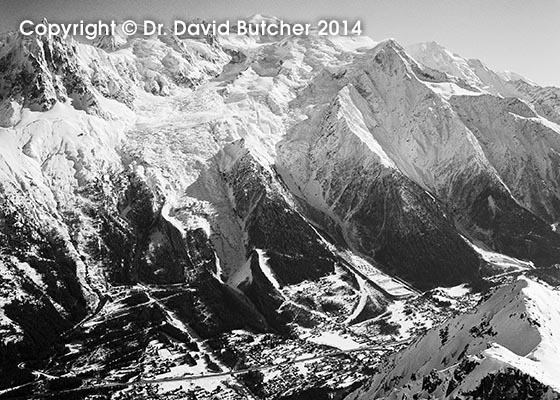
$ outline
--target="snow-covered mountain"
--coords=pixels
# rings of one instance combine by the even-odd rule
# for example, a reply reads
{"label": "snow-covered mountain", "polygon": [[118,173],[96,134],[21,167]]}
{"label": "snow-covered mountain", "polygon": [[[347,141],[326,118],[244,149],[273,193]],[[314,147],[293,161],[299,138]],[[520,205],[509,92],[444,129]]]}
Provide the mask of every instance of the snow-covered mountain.
{"label": "snow-covered mountain", "polygon": [[542,87],[523,76],[510,71],[493,71],[478,59],[467,59],[451,52],[436,42],[414,44],[406,47],[407,52],[418,61],[427,66],[443,72],[457,79],[461,79],[482,92],[504,97],[516,97],[531,104],[539,114],[558,124],[558,97],[560,93],[559,89],[554,87]]}
{"label": "snow-covered mountain", "polygon": [[402,352],[387,360],[370,383],[352,394],[348,399],[374,399],[431,398],[442,399],[471,398],[496,399],[551,399],[560,397],[560,387],[558,379],[560,368],[558,357],[560,313],[557,306],[560,293],[547,285],[523,277],[494,291],[487,300],[478,305],[472,312],[459,315],[432,329]]}
{"label": "snow-covered mountain", "polygon": [[[295,357],[293,364],[324,351],[324,343],[373,345],[390,337],[380,324],[372,335],[366,328],[405,307],[421,307],[436,321],[451,310],[419,293],[436,287],[469,284],[477,288],[490,276],[536,268],[548,275],[560,261],[560,236],[557,231],[560,214],[560,103],[557,88],[542,88],[513,74],[494,73],[479,62],[461,58],[433,43],[405,49],[393,40],[379,42],[357,37],[256,37],[239,35],[182,39],[168,33],[159,37],[105,37],[90,43],[9,33],[0,36],[0,331],[0,388],[24,392],[55,390],[59,382],[72,386],[196,375],[242,366],[255,369],[275,351]],[[346,355],[352,368],[335,358],[320,365],[265,376],[265,388],[257,388],[235,376],[214,378],[201,389],[208,393],[225,386],[230,396],[275,397],[319,393],[342,396],[366,377],[370,359]],[[150,398],[152,388],[139,386],[131,389],[113,388],[119,398]],[[159,382],[155,390],[180,396],[178,387]],[[292,385],[284,378],[302,373],[311,384]]]}

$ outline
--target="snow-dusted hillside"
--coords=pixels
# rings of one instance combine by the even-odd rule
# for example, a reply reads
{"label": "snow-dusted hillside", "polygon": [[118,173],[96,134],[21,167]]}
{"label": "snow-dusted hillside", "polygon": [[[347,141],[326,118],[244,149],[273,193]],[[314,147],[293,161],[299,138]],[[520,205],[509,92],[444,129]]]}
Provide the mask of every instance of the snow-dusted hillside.
{"label": "snow-dusted hillside", "polygon": [[372,381],[351,395],[347,399],[373,399],[429,398],[446,399],[466,398],[503,399],[536,398],[543,400],[560,397],[560,365],[558,358],[560,311],[558,307],[560,296],[558,290],[539,282],[525,278],[520,279],[497,289],[471,313],[461,314],[430,330],[404,351],[388,359],[376,374]]}

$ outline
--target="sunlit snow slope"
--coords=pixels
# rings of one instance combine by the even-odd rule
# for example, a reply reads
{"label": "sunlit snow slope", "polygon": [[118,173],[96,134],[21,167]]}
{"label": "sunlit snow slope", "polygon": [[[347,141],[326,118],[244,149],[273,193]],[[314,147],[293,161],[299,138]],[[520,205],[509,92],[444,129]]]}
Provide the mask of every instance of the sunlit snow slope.
{"label": "sunlit snow slope", "polygon": [[458,316],[430,330],[406,350],[388,360],[371,382],[352,395],[349,399],[377,399],[426,398],[431,397],[441,399],[470,398],[499,399],[512,398],[557,398],[560,392],[558,377],[560,369],[558,357],[560,313],[558,309],[559,292],[546,285],[525,278],[521,278],[515,282],[496,289],[489,298],[478,306],[474,312]]}

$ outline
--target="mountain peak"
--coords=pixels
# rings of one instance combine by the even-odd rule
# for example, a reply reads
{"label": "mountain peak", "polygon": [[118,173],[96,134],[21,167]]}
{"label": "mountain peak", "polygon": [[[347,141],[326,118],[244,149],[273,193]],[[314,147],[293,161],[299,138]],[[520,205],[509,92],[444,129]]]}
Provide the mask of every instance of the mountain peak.
{"label": "mountain peak", "polygon": [[122,29],[122,24],[118,24],[114,33],[107,35],[101,35],[95,38],[92,42],[93,45],[104,50],[109,52],[114,51],[120,48],[126,44],[128,37]]}
{"label": "mountain peak", "polygon": [[397,55],[398,55],[403,59],[407,59],[408,55],[405,53],[404,49],[396,40],[392,38],[388,38],[377,43],[374,47],[367,51],[367,54],[373,57],[377,57],[380,54],[388,52],[392,52]]}
{"label": "mountain peak", "polygon": [[386,48],[393,48],[401,50],[404,48],[397,42],[397,40],[393,38],[388,38],[378,42],[378,43],[375,47],[375,48],[380,50]]}
{"label": "mountain peak", "polygon": [[446,73],[463,80],[472,86],[484,91],[505,96],[518,96],[520,95],[509,82],[522,81],[533,85],[537,85],[528,79],[516,73],[508,71],[498,72],[494,72],[478,59],[471,59],[463,57],[450,51],[436,41],[416,43],[406,46],[406,51],[415,59],[419,62],[429,67]]}
{"label": "mountain peak", "polygon": [[276,17],[257,13],[252,15],[246,19],[248,23],[255,24],[259,24],[263,22],[267,23],[268,24],[276,24],[280,22],[280,19]]}

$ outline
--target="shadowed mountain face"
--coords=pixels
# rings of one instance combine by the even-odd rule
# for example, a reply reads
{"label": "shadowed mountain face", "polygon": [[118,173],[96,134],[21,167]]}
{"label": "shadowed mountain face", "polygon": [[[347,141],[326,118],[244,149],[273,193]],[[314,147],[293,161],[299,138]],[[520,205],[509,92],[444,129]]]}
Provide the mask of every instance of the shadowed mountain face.
{"label": "shadowed mountain face", "polygon": [[[307,194],[312,202],[320,200],[327,213],[337,222],[348,244],[358,251],[382,263],[387,270],[422,288],[427,288],[435,284],[455,284],[477,278],[480,261],[475,252],[460,236],[454,226],[453,220],[446,215],[445,206],[418,185],[403,175],[392,165],[385,165],[377,159],[374,144],[365,143],[350,130],[344,119],[342,123],[336,103],[333,108],[326,111],[316,136],[312,137],[308,153],[297,154],[289,149],[293,142],[288,142],[280,145],[282,162],[298,163],[297,156],[317,169],[308,172],[316,180],[306,182],[307,187],[318,191]],[[283,170],[287,176],[295,166],[286,166]],[[339,138],[328,132],[344,132]],[[311,127],[297,127],[302,130]]]}
{"label": "shadowed mountain face", "polygon": [[[489,72],[476,61],[425,55],[444,51],[435,45],[413,48],[413,57],[394,41],[374,43],[364,38],[290,37],[279,39],[237,36],[218,38],[105,38],[94,46],[58,38],[28,37],[12,33],[0,36],[0,373],[0,389],[29,383],[35,376],[72,378],[73,384],[196,375],[252,363],[249,357],[227,348],[244,331],[259,337],[242,343],[262,352],[271,336],[289,348],[316,352],[333,331],[346,334],[351,324],[390,314],[418,291],[467,283],[478,285],[485,277],[531,266],[551,271],[560,260],[560,236],[556,230],[560,213],[560,105],[553,89]],[[333,395],[349,385],[327,381],[312,389]],[[41,379],[20,389],[22,394],[49,389]],[[255,387],[229,376],[238,393]]]}

